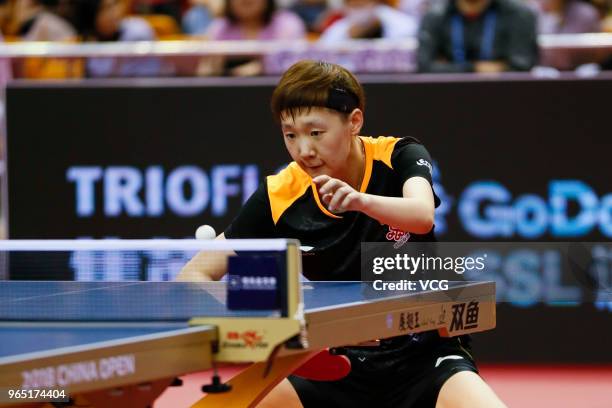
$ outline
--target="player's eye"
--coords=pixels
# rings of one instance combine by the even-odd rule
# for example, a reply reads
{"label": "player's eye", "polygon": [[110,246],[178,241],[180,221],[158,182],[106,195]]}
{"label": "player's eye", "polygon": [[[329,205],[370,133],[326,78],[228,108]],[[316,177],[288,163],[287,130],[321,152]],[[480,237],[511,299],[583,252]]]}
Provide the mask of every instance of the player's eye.
{"label": "player's eye", "polygon": [[315,130],[311,131],[311,136],[316,136],[314,137],[322,135],[325,132],[323,131],[318,130]]}
{"label": "player's eye", "polygon": [[288,139],[293,139],[295,138],[295,134],[291,133],[285,133],[285,137]]}

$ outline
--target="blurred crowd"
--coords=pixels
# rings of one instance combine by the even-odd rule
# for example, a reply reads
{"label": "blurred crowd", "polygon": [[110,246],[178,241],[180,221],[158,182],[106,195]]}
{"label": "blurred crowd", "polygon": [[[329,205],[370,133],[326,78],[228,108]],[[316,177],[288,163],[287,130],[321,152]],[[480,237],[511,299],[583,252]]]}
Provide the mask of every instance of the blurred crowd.
{"label": "blurred crowd", "polygon": [[[397,39],[413,37],[418,39],[417,69],[422,72],[494,72],[508,70],[529,70],[538,64],[537,34],[612,32],[612,0],[0,0],[0,30],[5,41],[119,41],[192,39],[197,40],[308,40],[329,43],[350,39],[388,38]],[[260,74],[262,68],[259,60],[217,60],[209,60],[200,70],[203,74],[226,73],[238,75]],[[88,73],[103,68],[107,61],[101,59],[85,68]]]}

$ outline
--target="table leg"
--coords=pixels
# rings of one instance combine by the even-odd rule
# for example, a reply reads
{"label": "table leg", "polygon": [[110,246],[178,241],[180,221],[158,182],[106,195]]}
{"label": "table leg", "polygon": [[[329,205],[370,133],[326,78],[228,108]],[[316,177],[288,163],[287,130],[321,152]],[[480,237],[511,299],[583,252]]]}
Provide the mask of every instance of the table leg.
{"label": "table leg", "polygon": [[280,382],[308,360],[318,353],[318,351],[308,351],[275,358],[268,375],[264,377],[267,363],[263,362],[255,363],[229,381],[232,387],[231,391],[223,393],[213,394],[208,394],[191,407],[194,408],[224,408],[228,407],[243,408],[251,408],[256,406],[263,398],[268,393]]}

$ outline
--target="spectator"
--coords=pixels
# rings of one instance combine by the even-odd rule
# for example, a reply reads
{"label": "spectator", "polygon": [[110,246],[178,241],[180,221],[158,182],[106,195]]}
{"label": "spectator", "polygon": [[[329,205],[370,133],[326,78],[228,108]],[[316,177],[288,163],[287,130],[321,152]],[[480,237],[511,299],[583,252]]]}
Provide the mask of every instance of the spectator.
{"label": "spectator", "polygon": [[[150,41],[155,40],[154,31],[144,19],[137,17],[126,17],[127,3],[123,0],[77,0],[77,6],[75,12],[76,23],[79,33],[84,41]],[[86,75],[92,77],[121,76],[155,76],[160,73],[161,64],[158,58],[139,58],[118,60],[114,58],[92,58],[87,62]]]}
{"label": "spectator", "polygon": [[9,0],[0,0],[0,33],[5,34],[11,20],[11,5]]}
{"label": "spectator", "polygon": [[479,72],[488,73],[506,71],[528,71],[537,63],[538,52],[535,14],[527,7],[514,0],[450,0],[446,5],[434,8],[424,16],[419,33],[418,68],[420,72]]}
{"label": "spectator", "polygon": [[532,3],[538,16],[538,33],[543,34],[557,34],[586,33],[599,32],[601,28],[599,14],[597,10],[593,5],[581,0],[537,0]]}
{"label": "spectator", "polygon": [[226,0],[224,13],[223,17],[214,20],[207,34],[208,38],[212,40],[295,40],[304,38],[306,31],[304,24],[298,16],[289,11],[277,10],[274,0]]}
{"label": "spectator", "polygon": [[602,31],[610,33],[612,33],[612,5],[610,11],[604,18],[602,22]]}
{"label": "spectator", "polygon": [[[223,17],[215,19],[208,30],[207,35],[210,40],[296,40],[305,39],[306,31],[305,25],[299,17],[290,11],[276,9],[275,0],[226,0],[224,13]],[[263,72],[263,64],[260,59],[209,58],[202,61],[198,70],[200,75],[217,75],[221,74],[239,76],[249,76],[258,75]]]}
{"label": "spectator", "polygon": [[19,0],[14,3],[13,17],[16,30],[15,34],[27,41],[64,41],[76,38],[77,33],[70,23],[56,14],[52,12],[52,8],[58,6],[58,0]]}
{"label": "spectator", "polygon": [[291,6],[291,10],[297,14],[305,23],[308,31],[314,33],[319,32],[319,27],[321,20],[328,10],[327,0],[298,0]]}
{"label": "spectator", "polygon": [[192,35],[204,34],[213,20],[213,13],[211,9],[209,0],[190,0],[191,7],[184,13],[182,20],[182,28],[184,33]]}
{"label": "spectator", "polygon": [[181,0],[132,0],[132,11],[133,11],[139,14],[160,14],[167,15],[174,18],[178,24],[180,20],[181,10]]}
{"label": "spectator", "polygon": [[336,22],[345,17],[345,9],[344,11],[340,4],[340,7],[331,8],[329,9],[319,17],[319,21],[315,25],[316,32],[321,33],[328,29],[332,25]]}
{"label": "spectator", "polygon": [[416,36],[418,23],[416,19],[401,12],[376,0],[345,0],[344,17],[335,22],[325,30],[319,40],[326,43],[351,39],[368,38],[376,38],[397,39]]}
{"label": "spectator", "polygon": [[[73,26],[65,19],[56,13],[61,0],[19,0],[17,1],[9,1],[8,12],[10,16],[6,25],[8,34],[14,38],[18,38],[24,41],[72,41],[77,39],[77,33]],[[12,60],[12,67],[15,77],[43,79],[56,78],[79,77],[82,72],[82,67],[74,60],[44,57],[44,58],[29,57]]]}
{"label": "spectator", "polygon": [[443,4],[443,0],[399,0],[398,9],[407,14],[415,17],[420,21],[425,14],[432,8],[436,5]]}
{"label": "spectator", "polygon": [[126,0],[76,0],[75,20],[75,24],[82,39],[86,41],[148,41],[155,40],[155,34],[152,28],[144,19],[137,17],[127,17],[127,4]]}
{"label": "spectator", "polygon": [[[599,32],[601,28],[599,12],[593,5],[581,0],[532,0],[531,6],[535,9],[538,16],[538,34],[569,34]],[[574,53],[568,50],[556,50],[556,52],[545,50],[541,54],[540,65],[549,66],[561,70],[569,70],[576,69],[583,73],[595,60],[579,53]]]}

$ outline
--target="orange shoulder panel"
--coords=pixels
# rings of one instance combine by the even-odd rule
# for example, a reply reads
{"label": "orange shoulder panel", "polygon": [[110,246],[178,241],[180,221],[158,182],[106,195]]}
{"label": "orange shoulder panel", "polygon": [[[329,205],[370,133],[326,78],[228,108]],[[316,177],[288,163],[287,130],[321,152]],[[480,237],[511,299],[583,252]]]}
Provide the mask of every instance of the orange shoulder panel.
{"label": "orange shoulder panel", "polygon": [[368,145],[372,148],[373,160],[383,161],[388,167],[392,169],[391,156],[393,152],[395,145],[400,139],[395,137],[387,137],[381,136],[376,138],[370,137],[361,137],[363,142]]}
{"label": "orange shoulder panel", "polygon": [[273,221],[276,224],[282,215],[297,199],[301,197],[310,186],[311,179],[295,162],[291,162],[287,167],[277,174],[267,177],[267,191],[270,203]]}

